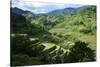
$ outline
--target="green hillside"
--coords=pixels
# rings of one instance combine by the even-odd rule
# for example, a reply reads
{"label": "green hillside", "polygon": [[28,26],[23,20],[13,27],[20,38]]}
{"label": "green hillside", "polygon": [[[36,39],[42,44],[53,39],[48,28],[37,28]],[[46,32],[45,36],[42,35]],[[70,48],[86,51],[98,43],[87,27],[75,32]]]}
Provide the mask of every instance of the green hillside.
{"label": "green hillside", "polygon": [[90,44],[88,45],[91,46],[92,49],[96,50],[96,45],[95,47],[96,41],[95,42],[96,38],[96,7],[82,7],[84,8],[80,8],[74,15],[68,16],[64,16],[64,18],[63,22],[60,23],[56,25],[51,29],[48,31],[50,32],[57,35],[61,35],[63,39],[63,37],[66,38],[64,37],[68,38],[65,40],[68,40],[74,42],[79,40]]}
{"label": "green hillside", "polygon": [[[23,14],[22,10],[18,10],[17,13],[16,14],[16,10],[12,8],[11,11],[11,28],[12,26],[11,33],[11,65],[14,66],[27,65],[31,65],[50,64],[66,63],[81,62],[86,62],[95,61],[96,59],[96,6],[84,6],[79,8],[73,9],[72,8],[70,9],[68,10],[69,9],[56,10],[46,14],[32,14],[31,12]],[[20,14],[18,11],[21,11]],[[71,10],[73,11],[71,12],[70,12]],[[60,15],[59,13],[60,11]],[[67,11],[64,11],[65,10]]]}

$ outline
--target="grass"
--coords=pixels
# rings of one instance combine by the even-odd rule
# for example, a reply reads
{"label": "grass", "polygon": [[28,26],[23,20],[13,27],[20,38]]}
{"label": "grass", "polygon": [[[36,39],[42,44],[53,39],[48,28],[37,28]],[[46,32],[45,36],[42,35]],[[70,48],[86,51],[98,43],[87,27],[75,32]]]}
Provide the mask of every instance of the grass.
{"label": "grass", "polygon": [[51,43],[43,43],[41,44],[46,47],[45,48],[44,50],[50,49],[51,48],[55,46],[55,44]]}
{"label": "grass", "polygon": [[90,45],[88,45],[91,49],[96,50],[96,36],[94,35],[83,35],[85,36],[81,36],[80,39],[81,40],[84,42],[86,42]]}

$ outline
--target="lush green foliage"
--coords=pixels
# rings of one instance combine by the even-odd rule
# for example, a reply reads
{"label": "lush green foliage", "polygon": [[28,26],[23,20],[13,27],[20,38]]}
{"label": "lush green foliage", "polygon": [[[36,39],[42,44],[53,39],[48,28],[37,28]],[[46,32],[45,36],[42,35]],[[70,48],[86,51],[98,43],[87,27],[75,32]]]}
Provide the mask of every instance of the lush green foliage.
{"label": "lush green foliage", "polygon": [[11,9],[11,28],[12,26],[11,33],[11,64],[12,66],[27,65],[31,65],[46,64],[65,63],[80,62],[95,61],[96,59],[96,38],[96,7],[94,6],[85,6],[75,9],[68,9],[58,10],[51,12],[47,14],[38,14],[34,15],[30,12],[26,11],[27,12],[17,9]]}

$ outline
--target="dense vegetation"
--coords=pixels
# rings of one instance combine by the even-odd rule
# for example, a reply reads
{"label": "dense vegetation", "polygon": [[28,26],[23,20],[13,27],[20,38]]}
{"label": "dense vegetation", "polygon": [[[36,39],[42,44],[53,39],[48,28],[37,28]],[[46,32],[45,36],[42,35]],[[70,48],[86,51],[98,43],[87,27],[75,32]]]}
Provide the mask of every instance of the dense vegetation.
{"label": "dense vegetation", "polygon": [[11,64],[12,66],[29,65],[49,64],[67,63],[80,62],[95,61],[96,59],[96,6],[82,6],[84,7],[76,8],[67,8],[53,11],[49,13],[45,14],[34,14],[28,11],[24,11],[18,8],[11,8]]}

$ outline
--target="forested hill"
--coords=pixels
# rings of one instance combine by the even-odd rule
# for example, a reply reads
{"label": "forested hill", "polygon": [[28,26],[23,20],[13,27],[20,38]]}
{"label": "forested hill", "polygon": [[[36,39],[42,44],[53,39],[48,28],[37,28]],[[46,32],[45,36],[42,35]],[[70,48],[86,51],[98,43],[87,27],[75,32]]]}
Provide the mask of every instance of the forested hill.
{"label": "forested hill", "polygon": [[11,65],[15,66],[15,65],[19,66],[20,65],[31,65],[44,64],[48,64],[67,63],[80,62],[95,61],[96,59],[96,6],[85,6],[77,8],[72,8],[58,9],[48,13],[42,14],[36,14],[29,11],[25,11],[16,7],[14,8],[11,7],[11,56]]}

